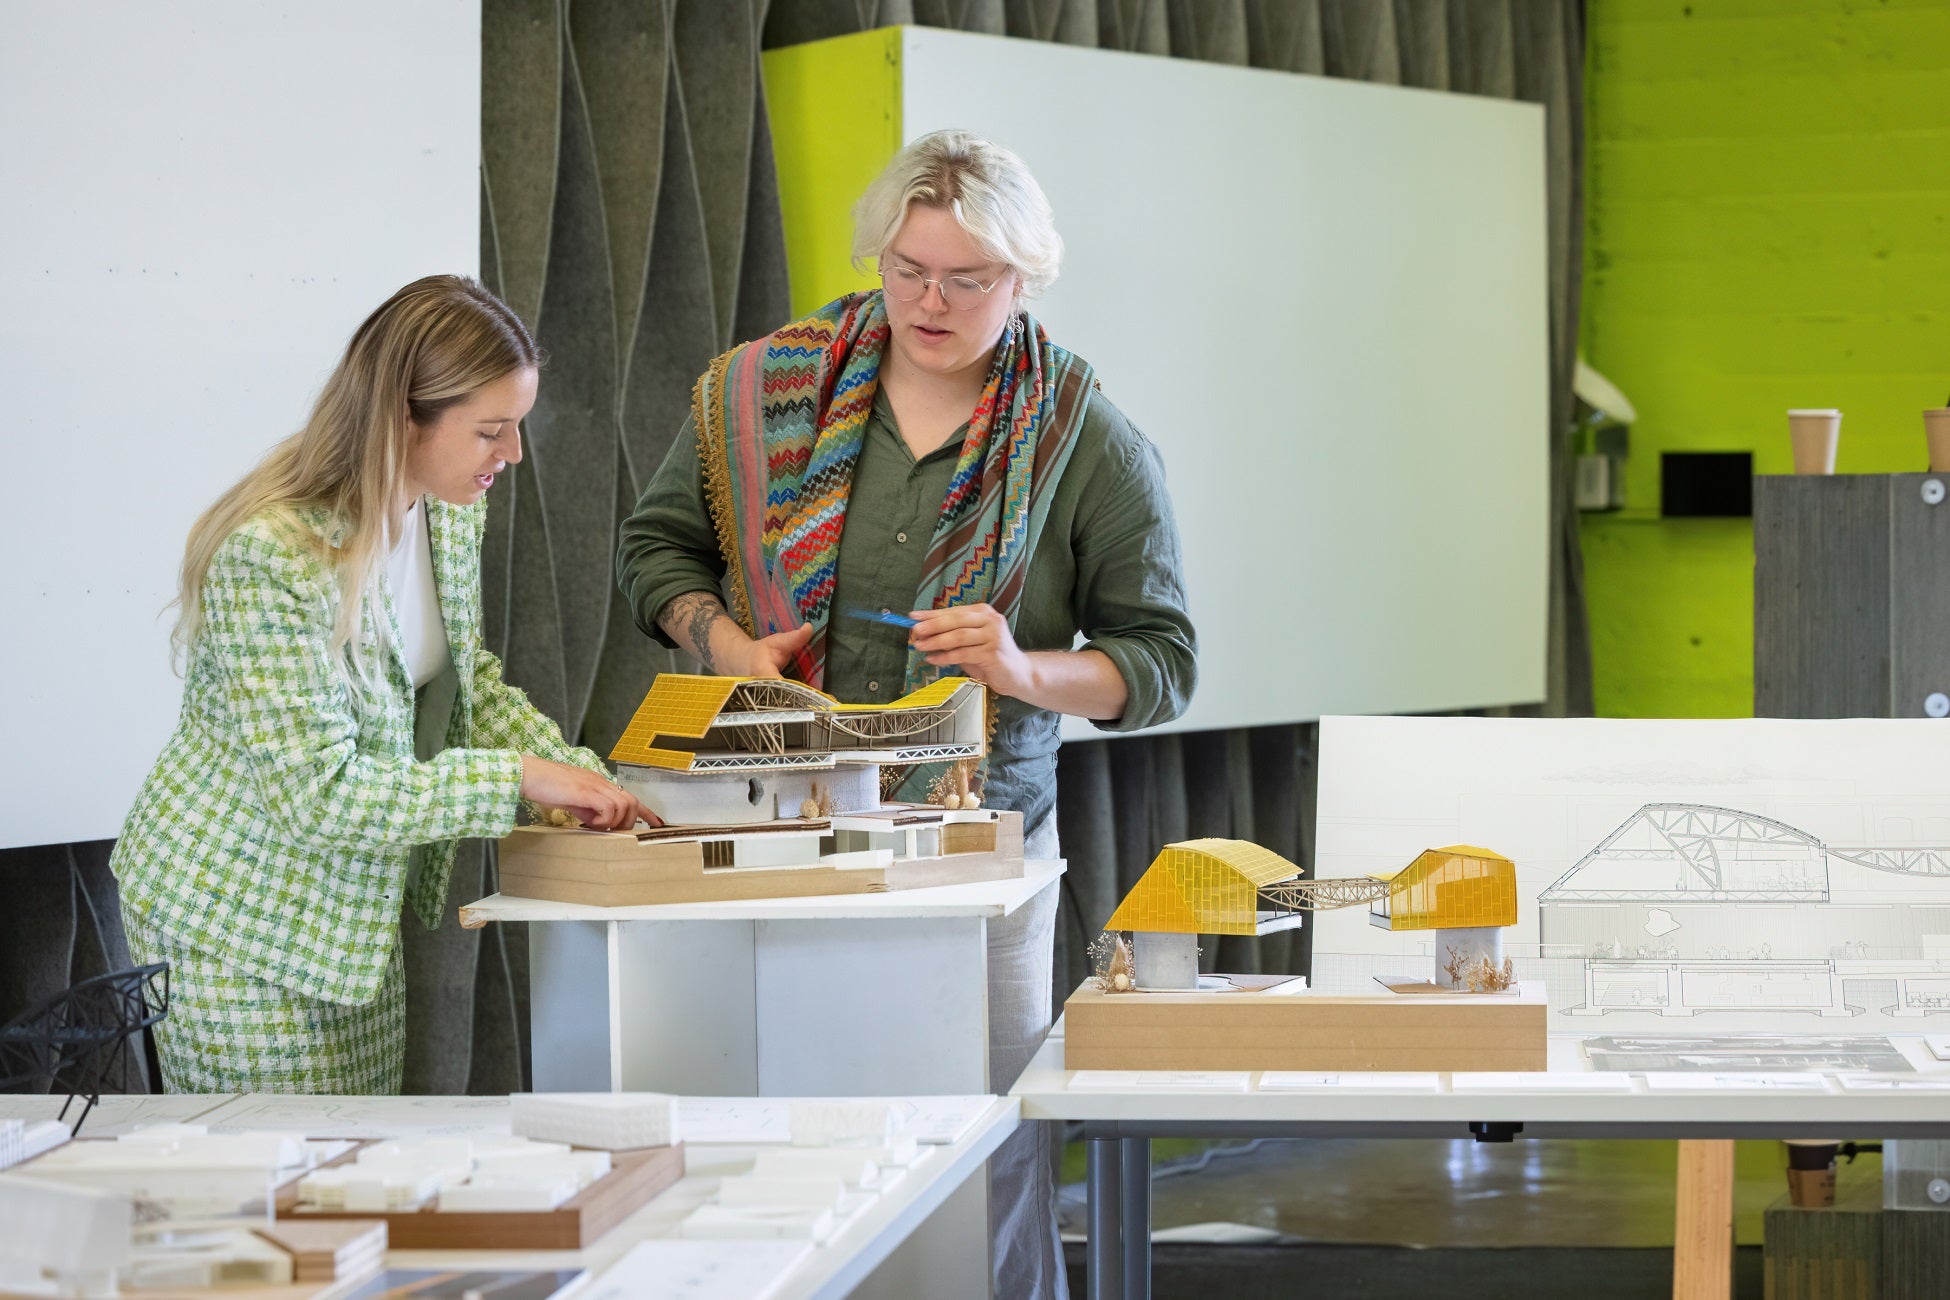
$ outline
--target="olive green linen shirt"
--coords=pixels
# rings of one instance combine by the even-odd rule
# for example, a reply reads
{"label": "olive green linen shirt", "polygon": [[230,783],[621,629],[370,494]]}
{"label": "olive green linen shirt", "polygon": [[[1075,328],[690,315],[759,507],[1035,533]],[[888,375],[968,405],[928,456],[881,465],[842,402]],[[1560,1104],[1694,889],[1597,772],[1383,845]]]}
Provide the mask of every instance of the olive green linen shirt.
{"label": "olive green linen shirt", "polygon": [[[1195,633],[1185,609],[1180,548],[1160,458],[1148,440],[1099,392],[1092,393],[1069,465],[1055,491],[1011,630],[1023,650],[1070,650],[1079,634],[1116,664],[1129,696],[1122,717],[1093,724],[1106,731],[1129,731],[1160,724],[1183,713],[1195,685]],[[913,610],[927,550],[960,452],[961,431],[917,461],[903,440],[885,395],[877,395],[855,471],[838,559],[827,645],[824,690],[846,702],[885,702],[902,695],[908,633],[904,628],[839,615],[848,608]],[[726,568],[704,496],[695,431],[689,421],[621,531],[617,579],[641,630],[670,646],[656,619],[671,600],[694,590],[720,595]],[[1032,832],[1054,809],[1059,715],[1001,696],[985,794],[988,806],[1020,811]]]}

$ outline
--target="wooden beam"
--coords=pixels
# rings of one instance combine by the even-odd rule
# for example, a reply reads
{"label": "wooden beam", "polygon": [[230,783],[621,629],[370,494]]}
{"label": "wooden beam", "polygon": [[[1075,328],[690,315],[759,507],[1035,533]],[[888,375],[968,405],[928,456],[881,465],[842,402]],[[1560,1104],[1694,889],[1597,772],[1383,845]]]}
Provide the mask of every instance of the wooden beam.
{"label": "wooden beam", "polygon": [[1735,1174],[1735,1146],[1731,1140],[1682,1140],[1678,1144],[1673,1290],[1673,1300],[1730,1300],[1733,1252],[1733,1205]]}

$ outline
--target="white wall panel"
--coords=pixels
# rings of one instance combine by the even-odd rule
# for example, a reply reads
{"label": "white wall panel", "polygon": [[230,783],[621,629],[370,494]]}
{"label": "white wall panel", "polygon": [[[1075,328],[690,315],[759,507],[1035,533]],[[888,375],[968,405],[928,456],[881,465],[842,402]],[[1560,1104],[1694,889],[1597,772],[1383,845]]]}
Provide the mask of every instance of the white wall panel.
{"label": "white wall panel", "polygon": [[[1420,712],[1541,700],[1546,660],[1548,351],[1543,109],[1534,105],[909,27],[902,64],[904,138],[959,125],[1022,154],[1049,195],[1068,249],[1064,275],[1035,309],[1054,339],[1093,362],[1107,393],[1162,450],[1184,538],[1192,611],[1200,633],[1200,690],[1178,730],[1306,720],[1326,714]],[[1068,719],[1067,736],[1098,734]]]}
{"label": "white wall panel", "polygon": [[0,525],[0,847],[111,837],[174,723],[182,687],[167,663],[167,614],[184,541],[192,520],[276,441],[296,429],[354,326],[395,288],[423,274],[477,269],[479,232],[480,8],[469,0],[354,0],[292,5],[94,0],[85,4],[14,4],[0,8],[0,361],[6,400]]}

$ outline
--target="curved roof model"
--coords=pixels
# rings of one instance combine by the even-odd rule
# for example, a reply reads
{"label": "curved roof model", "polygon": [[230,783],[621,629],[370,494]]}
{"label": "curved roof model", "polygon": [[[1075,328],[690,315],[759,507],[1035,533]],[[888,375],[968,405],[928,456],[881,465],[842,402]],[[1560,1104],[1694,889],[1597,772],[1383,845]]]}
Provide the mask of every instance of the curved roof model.
{"label": "curved roof model", "polygon": [[847,704],[803,683],[788,680],[660,673],[610,754],[611,761],[684,771],[737,771],[789,767],[831,767],[835,761],[897,763],[944,761],[977,757],[986,751],[985,686],[966,677],[946,676],[886,704]]}
{"label": "curved roof model", "polygon": [[1112,915],[1105,929],[1153,932],[1255,935],[1261,933],[1260,888],[1297,877],[1301,868],[1272,851],[1244,840],[1200,839],[1166,846]]}

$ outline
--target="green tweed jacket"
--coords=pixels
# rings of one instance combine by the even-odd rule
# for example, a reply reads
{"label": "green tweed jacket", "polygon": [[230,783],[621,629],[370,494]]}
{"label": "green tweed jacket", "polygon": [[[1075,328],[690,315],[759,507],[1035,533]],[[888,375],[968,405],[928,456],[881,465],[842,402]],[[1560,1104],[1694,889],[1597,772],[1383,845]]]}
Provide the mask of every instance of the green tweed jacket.
{"label": "green tweed jacket", "polygon": [[[408,901],[429,929],[439,923],[459,837],[503,837],[516,823],[523,752],[608,774],[596,754],[568,746],[556,725],[502,679],[500,663],[481,642],[479,551],[486,504],[458,508],[426,499],[437,593],[459,685],[445,749],[430,761],[415,761],[415,691],[398,649],[382,652],[371,613],[363,632],[370,663],[385,663],[377,690],[354,691],[327,649],[339,594],[319,540],[327,523],[322,511],[260,516],[232,533],[212,558],[202,591],[204,626],[192,648],[180,721],[136,799],[111,859],[126,911],[181,943],[227,960],[236,970],[307,996],[354,1006],[369,1001],[381,985],[394,944],[413,846],[430,845]],[[399,639],[389,593],[382,612]]]}

